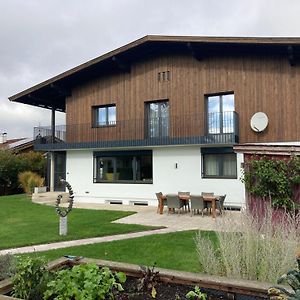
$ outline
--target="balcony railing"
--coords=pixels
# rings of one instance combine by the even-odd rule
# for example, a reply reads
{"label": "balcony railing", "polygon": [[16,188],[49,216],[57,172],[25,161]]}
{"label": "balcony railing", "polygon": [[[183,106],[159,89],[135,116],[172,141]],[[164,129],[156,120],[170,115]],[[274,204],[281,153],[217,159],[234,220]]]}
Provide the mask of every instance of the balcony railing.
{"label": "balcony railing", "polygon": [[93,126],[90,124],[78,124],[55,126],[54,133],[50,127],[34,127],[34,135],[36,142],[35,147],[40,150],[55,149],[92,148],[123,147],[190,144],[233,144],[238,142],[238,116],[236,112],[226,112],[222,113],[215,113],[204,116],[200,114],[192,115],[182,115],[165,118],[118,120],[113,124],[105,126]]}

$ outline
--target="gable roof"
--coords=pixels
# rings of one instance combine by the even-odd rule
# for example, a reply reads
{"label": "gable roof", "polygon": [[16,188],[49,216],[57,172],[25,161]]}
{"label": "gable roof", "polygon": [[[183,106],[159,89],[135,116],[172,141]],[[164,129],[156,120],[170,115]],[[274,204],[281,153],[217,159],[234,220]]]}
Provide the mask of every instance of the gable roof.
{"label": "gable roof", "polygon": [[10,97],[8,100],[65,112],[65,98],[70,95],[71,88],[85,81],[98,76],[106,72],[117,70],[130,71],[130,62],[152,55],[159,53],[167,53],[182,52],[189,53],[197,58],[207,55],[245,54],[274,54],[286,56],[290,61],[295,59],[295,57],[300,56],[300,38],[296,37],[287,38],[283,37],[213,37],[188,36],[171,36],[149,35],[146,36],[98,57],[60,74]]}
{"label": "gable roof", "polygon": [[0,150],[7,149],[14,151],[21,151],[30,148],[32,148],[34,142],[32,138],[15,138],[17,139],[12,139],[8,140],[4,143],[0,144]]}

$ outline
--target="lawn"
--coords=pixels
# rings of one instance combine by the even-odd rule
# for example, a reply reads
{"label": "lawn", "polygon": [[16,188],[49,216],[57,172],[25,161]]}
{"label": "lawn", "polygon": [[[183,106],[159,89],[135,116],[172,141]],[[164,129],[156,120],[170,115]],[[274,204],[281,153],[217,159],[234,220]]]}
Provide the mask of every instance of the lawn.
{"label": "lawn", "polygon": [[148,230],[154,228],[140,225],[115,224],[111,222],[117,219],[133,214],[134,212],[89,210],[83,209],[73,209],[68,216],[68,235],[64,237],[58,235],[59,221],[59,217],[56,215],[54,207],[32,203],[25,194],[20,195],[4,196],[0,197],[0,249],[5,249],[15,247],[67,240],[72,240],[91,237],[96,237],[133,232]]}
{"label": "lawn", "polygon": [[[155,262],[158,267],[179,270],[193,272],[201,272],[201,268],[199,265],[194,239],[197,231],[186,231],[164,234],[159,234],[137,238],[103,243],[53,250],[31,254],[23,254],[27,256],[38,255],[43,256],[50,260],[56,259],[65,255],[71,255],[108,260],[130,263],[134,264],[152,266]],[[202,235],[216,242],[216,236],[215,232],[209,231],[201,231]]]}

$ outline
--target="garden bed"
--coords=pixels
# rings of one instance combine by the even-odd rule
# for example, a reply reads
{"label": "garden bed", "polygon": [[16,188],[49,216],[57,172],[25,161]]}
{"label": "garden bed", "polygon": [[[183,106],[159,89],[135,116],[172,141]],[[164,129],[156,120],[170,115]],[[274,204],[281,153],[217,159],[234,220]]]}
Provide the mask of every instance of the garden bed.
{"label": "garden bed", "polygon": [[[268,298],[267,293],[267,289],[271,286],[267,284],[251,281],[233,280],[226,278],[206,275],[202,274],[185,272],[156,268],[155,271],[159,271],[159,282],[156,287],[157,294],[155,299],[159,300],[178,299],[185,299],[186,293],[194,289],[195,286],[199,286],[202,292],[207,293],[209,299],[230,299],[228,300],[238,299],[242,300],[245,299],[249,300],[254,299],[264,299]],[[124,285],[125,293],[117,299],[131,299],[135,300],[144,299],[152,299],[150,293],[143,293],[131,292],[137,284],[137,279],[142,276],[142,272],[140,266],[129,264],[93,259],[82,258],[76,259],[61,258],[48,264],[49,269],[57,269],[63,266],[70,267],[80,264],[92,263],[96,264],[100,267],[107,266],[113,271],[120,271],[125,273],[128,278]],[[10,297],[2,298],[1,294],[8,294],[12,289],[12,281],[8,279],[0,282],[0,299],[14,299]]]}

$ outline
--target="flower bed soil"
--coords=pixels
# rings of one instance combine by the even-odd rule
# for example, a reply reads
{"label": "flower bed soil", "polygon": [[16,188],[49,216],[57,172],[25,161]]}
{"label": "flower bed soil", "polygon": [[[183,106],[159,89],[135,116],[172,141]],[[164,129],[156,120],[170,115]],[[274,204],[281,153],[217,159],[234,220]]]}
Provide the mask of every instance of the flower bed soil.
{"label": "flower bed soil", "polygon": [[[189,286],[177,284],[160,282],[155,288],[157,293],[155,299],[158,300],[180,300],[187,299],[186,295],[189,291],[194,290],[194,286]],[[137,287],[139,283],[138,278],[128,277],[126,283],[123,285],[124,289],[123,293],[116,297],[116,300],[152,300],[154,299],[151,295],[150,291],[137,292]],[[224,299],[232,300],[232,297],[226,297],[224,293],[216,292],[217,293],[203,289],[200,291],[207,293],[207,300],[226,300]]]}

